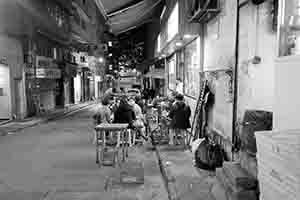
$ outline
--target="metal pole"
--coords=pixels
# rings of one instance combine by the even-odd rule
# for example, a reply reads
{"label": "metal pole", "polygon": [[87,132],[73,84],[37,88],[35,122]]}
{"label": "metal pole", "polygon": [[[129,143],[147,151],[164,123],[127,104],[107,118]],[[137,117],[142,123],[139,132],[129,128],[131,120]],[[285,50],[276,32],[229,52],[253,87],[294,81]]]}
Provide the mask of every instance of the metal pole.
{"label": "metal pole", "polygon": [[239,55],[239,16],[240,10],[239,5],[240,1],[238,0],[236,0],[237,5],[236,12],[236,31],[235,50],[235,64],[233,77],[233,109],[232,128],[232,160],[234,160],[234,154],[237,134],[236,131],[237,114],[238,104],[237,106],[238,100],[238,73]]}

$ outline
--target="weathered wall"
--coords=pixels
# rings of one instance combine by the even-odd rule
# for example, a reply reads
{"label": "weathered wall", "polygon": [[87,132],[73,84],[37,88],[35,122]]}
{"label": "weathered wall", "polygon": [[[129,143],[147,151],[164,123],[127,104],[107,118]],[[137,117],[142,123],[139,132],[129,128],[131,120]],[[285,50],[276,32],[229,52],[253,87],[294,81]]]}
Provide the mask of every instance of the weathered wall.
{"label": "weathered wall", "polygon": [[[223,69],[233,69],[234,65],[236,25],[236,1],[223,1],[221,3],[222,11],[219,16],[207,24],[204,37],[204,71],[218,70]],[[210,115],[210,120],[209,127],[221,135],[229,141],[231,141],[232,127],[231,129],[232,119],[232,103],[229,92],[229,84],[230,77],[220,71],[216,76],[209,76],[210,81],[209,81],[211,90],[215,95],[215,103],[212,111]]]}
{"label": "weathered wall", "polygon": [[[252,109],[269,111],[273,111],[274,89],[274,60],[276,56],[276,33],[272,29],[272,16],[271,12],[272,8],[272,0],[270,0],[265,3],[260,5],[259,7],[249,4],[241,8],[240,13],[240,32],[239,39],[240,43],[239,52],[239,73],[238,78],[239,82],[238,93],[238,122],[241,123],[243,119],[244,112],[248,109]],[[244,152],[240,152],[239,157],[242,168],[243,167],[255,177],[257,177],[257,165],[256,158]],[[259,56],[261,59],[261,63],[257,64],[253,64],[252,61],[254,56]]]}
{"label": "weathered wall", "polygon": [[[260,110],[273,111],[274,89],[274,60],[276,56],[276,34],[272,29],[272,16],[271,12],[272,2],[271,0],[257,7],[252,5],[247,5],[241,9],[240,28],[239,71],[238,108],[238,117],[240,122],[246,109],[256,109]],[[258,56],[262,59],[260,64],[252,64],[251,60],[254,56]]]}
{"label": "weathered wall", "polygon": [[[272,0],[263,3],[258,7],[250,3],[240,9],[240,15],[239,55],[238,96],[238,121],[241,122],[246,109],[257,109],[271,111],[273,110],[274,89],[274,61],[276,49],[276,34],[271,30],[272,24],[271,7]],[[222,12],[219,17],[207,24],[205,36],[204,53],[204,71],[208,70],[223,69],[234,69],[236,24],[236,5],[235,1],[222,1]],[[229,142],[232,140],[232,95],[230,91],[230,77],[223,72],[219,72],[217,75],[209,76],[211,89],[215,94],[215,104],[210,115],[210,128],[220,134]],[[261,57],[261,63],[256,65],[251,64],[251,59],[255,56]],[[227,145],[226,149],[231,150]]]}
{"label": "weathered wall", "polygon": [[22,46],[20,41],[14,38],[9,37],[6,35],[0,35],[0,59],[4,59],[10,68],[10,69],[11,103],[12,116],[15,115],[20,118],[25,117],[26,113],[26,108],[25,87],[25,80],[23,64],[23,55]]}

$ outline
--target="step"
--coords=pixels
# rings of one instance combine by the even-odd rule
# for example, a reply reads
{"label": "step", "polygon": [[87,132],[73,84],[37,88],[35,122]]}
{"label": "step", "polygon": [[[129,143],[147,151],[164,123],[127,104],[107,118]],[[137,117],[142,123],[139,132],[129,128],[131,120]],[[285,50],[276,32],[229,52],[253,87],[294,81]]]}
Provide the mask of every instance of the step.
{"label": "step", "polygon": [[216,171],[216,175],[219,182],[222,186],[226,192],[227,198],[229,200],[256,200],[257,198],[257,193],[254,189],[250,190],[249,189],[245,189],[241,187],[233,185],[226,175],[223,168],[217,168]]}
{"label": "step", "polygon": [[244,189],[252,189],[257,187],[257,179],[252,176],[245,170],[243,169],[239,163],[235,162],[224,162],[223,164],[223,168],[224,172],[232,184],[236,187],[240,187]]}

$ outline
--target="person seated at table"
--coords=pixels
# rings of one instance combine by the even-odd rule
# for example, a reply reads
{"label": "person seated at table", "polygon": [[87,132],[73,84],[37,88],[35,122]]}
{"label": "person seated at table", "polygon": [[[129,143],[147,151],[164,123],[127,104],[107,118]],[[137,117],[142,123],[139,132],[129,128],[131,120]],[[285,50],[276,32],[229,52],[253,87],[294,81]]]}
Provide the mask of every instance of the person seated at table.
{"label": "person seated at table", "polygon": [[[191,127],[190,121],[189,119],[191,115],[191,110],[189,106],[184,102],[184,96],[181,94],[177,94],[175,97],[175,101],[172,105],[168,116],[171,120],[170,125],[171,130],[170,133],[170,141],[169,143],[173,145],[174,144],[174,137],[177,137],[177,135],[181,135],[185,138],[183,139],[186,140],[187,131],[185,130]],[[185,140],[185,144],[183,145],[187,145]]]}
{"label": "person seated at table", "polygon": [[139,130],[139,132],[144,139],[146,138],[144,134],[145,132],[145,119],[143,114],[142,111],[141,107],[135,102],[135,98],[133,97],[129,99],[129,105],[131,105],[135,114],[136,118],[136,119],[133,125]]}
{"label": "person seated at table", "polygon": [[145,101],[144,98],[143,100],[141,96],[137,95],[134,100],[135,100],[135,103],[140,106],[140,107],[142,111],[142,113],[145,113],[146,111]]}
{"label": "person seated at table", "polygon": [[[109,107],[109,106],[113,100],[114,99],[110,96],[106,96],[102,99],[101,103],[97,109],[96,113],[93,116],[94,121],[94,125],[98,125],[102,123],[110,123],[111,121],[111,117],[112,113]],[[96,139],[96,134],[94,137],[93,143],[95,143]]]}
{"label": "person seated at table", "polygon": [[128,123],[131,128],[133,127],[133,123],[136,119],[136,117],[132,107],[128,104],[128,100],[126,96],[122,96],[124,97],[121,97],[119,105],[116,109],[114,113],[114,118],[113,122],[116,123]]}

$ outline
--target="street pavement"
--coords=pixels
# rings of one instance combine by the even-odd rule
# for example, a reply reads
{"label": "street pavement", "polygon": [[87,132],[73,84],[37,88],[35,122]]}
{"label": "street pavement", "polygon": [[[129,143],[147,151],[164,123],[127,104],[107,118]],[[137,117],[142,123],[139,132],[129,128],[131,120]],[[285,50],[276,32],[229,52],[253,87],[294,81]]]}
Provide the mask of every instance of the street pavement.
{"label": "street pavement", "polygon": [[144,165],[145,180],[144,184],[122,184],[117,181],[116,182],[120,168],[106,167],[98,167],[95,162],[95,148],[92,143],[93,135],[93,124],[91,116],[96,111],[96,105],[85,110],[58,120],[49,121],[41,124],[18,131],[14,134],[0,137],[0,200],[110,200],[163,200],[168,199],[168,195],[166,191],[159,167],[155,152],[142,147],[134,147],[130,149],[128,161],[141,161]]}
{"label": "street pavement", "polygon": [[167,188],[169,195],[169,200],[214,200],[226,200],[227,198],[222,188],[218,187],[217,189],[215,186],[218,182],[214,172],[199,169],[194,166],[193,161],[193,157],[192,153],[188,150],[183,151],[183,146],[175,146],[163,145],[161,146],[157,146],[156,151],[158,155],[159,162],[162,169],[162,173],[166,182]]}

